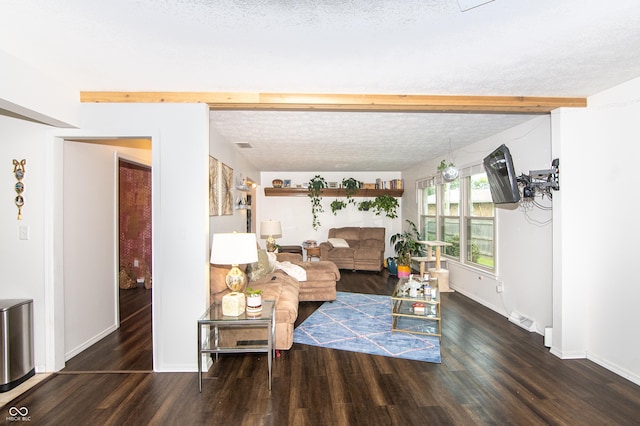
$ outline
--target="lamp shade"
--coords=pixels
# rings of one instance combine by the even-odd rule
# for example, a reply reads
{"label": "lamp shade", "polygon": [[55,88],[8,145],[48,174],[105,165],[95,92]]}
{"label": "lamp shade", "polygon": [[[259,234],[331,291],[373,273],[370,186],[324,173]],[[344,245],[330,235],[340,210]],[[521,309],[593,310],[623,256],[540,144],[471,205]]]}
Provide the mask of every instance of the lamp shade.
{"label": "lamp shade", "polygon": [[261,238],[267,238],[271,237],[276,238],[282,238],[282,230],[280,221],[268,220],[270,221],[262,221],[260,227]]}
{"label": "lamp shade", "polygon": [[221,233],[213,235],[210,263],[224,265],[236,265],[240,264],[253,263],[258,261],[257,254],[257,242],[255,233]]}

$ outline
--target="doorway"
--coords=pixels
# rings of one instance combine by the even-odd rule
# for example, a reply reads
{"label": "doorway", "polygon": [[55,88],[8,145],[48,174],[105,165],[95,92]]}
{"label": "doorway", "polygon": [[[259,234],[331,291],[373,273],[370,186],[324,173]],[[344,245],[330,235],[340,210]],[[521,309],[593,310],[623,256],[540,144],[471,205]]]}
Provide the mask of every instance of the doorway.
{"label": "doorway", "polygon": [[119,288],[119,316],[120,322],[126,321],[140,309],[151,303],[152,276],[152,206],[151,167],[120,157],[118,161],[118,234],[119,272],[118,276]]}
{"label": "doorway", "polygon": [[[66,371],[123,371],[140,370],[151,371],[153,367],[152,347],[151,264],[151,157],[151,140],[110,139],[98,140],[75,139],[64,141],[63,201],[64,219],[64,271],[65,351]],[[149,226],[142,231],[148,241],[139,246],[149,246],[146,250],[132,251],[138,261],[134,283],[138,284],[137,273],[141,274],[141,297],[120,297],[119,279],[120,253],[119,186],[121,161],[127,162],[132,168],[148,175],[147,184],[138,183],[126,191],[130,195],[135,192],[135,198],[140,198],[139,193],[145,193],[145,210],[149,217]],[[149,276],[148,289],[143,287],[145,275]],[[140,219],[132,229],[138,230]]]}

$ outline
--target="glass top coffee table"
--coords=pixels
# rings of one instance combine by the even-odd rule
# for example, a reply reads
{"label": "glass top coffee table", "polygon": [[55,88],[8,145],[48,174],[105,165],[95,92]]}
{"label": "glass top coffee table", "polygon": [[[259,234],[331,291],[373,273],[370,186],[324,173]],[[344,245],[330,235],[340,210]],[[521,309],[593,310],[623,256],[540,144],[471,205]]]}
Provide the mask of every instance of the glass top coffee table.
{"label": "glass top coffee table", "polygon": [[[198,369],[199,391],[202,392],[202,355],[206,353],[214,353],[216,361],[220,353],[267,353],[268,363],[268,386],[271,391],[272,373],[272,362],[275,351],[275,300],[262,300],[263,307],[261,311],[256,313],[250,313],[246,312],[239,316],[226,316],[222,314],[222,306],[220,302],[212,304],[198,320]],[[264,340],[236,341],[232,339],[221,339],[221,332],[231,332],[235,329],[255,329],[257,328],[265,328]]]}
{"label": "glass top coffee table", "polygon": [[[421,279],[408,280],[402,277],[398,282],[391,297],[392,319],[392,332],[403,332],[437,336],[441,339],[442,335],[441,328],[441,313],[440,292],[438,286],[437,278],[432,278],[428,280],[429,286],[427,292],[424,285],[428,282]],[[414,292],[411,287],[414,287]]]}

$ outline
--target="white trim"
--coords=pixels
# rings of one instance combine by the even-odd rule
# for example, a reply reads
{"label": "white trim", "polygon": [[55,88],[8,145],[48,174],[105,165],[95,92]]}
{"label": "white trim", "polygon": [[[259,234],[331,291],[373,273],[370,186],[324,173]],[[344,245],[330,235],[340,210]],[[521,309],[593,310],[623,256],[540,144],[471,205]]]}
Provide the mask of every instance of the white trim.
{"label": "white trim", "polygon": [[65,362],[87,349],[91,346],[118,329],[119,328],[119,324],[117,325],[113,325],[97,335],[79,345],[71,350],[65,354]]}
{"label": "white trim", "polygon": [[[153,150],[154,142],[159,140],[159,135],[155,133],[128,134],[124,135],[110,132],[75,129],[50,129],[45,136],[45,149],[50,161],[46,162],[45,180],[49,190],[45,192],[44,223],[45,246],[44,255],[45,311],[47,323],[47,328],[45,345],[47,354],[46,365],[46,372],[60,371],[65,365],[64,334],[64,283],[63,258],[62,189],[63,158],[62,153],[62,144],[65,139],[90,138],[139,138],[152,139],[152,165],[158,154]],[[153,330],[153,358],[155,363],[158,351],[156,335],[161,332],[154,325]],[[153,258],[159,246],[160,242],[154,226],[152,226],[152,236],[154,243]],[[152,295],[152,320],[155,324],[156,314],[156,305],[155,300],[158,292],[154,291]],[[155,209],[152,209],[152,223],[156,223],[155,218]],[[155,194],[155,190],[152,177],[152,198]],[[153,280],[156,287],[160,284],[162,280]],[[114,280],[117,284],[117,273]]]}

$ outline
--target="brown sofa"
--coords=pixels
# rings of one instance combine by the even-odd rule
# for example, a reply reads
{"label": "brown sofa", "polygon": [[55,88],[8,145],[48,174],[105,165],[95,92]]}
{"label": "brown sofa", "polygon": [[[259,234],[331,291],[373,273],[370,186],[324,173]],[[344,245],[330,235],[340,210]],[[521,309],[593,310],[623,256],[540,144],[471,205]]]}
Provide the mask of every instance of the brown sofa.
{"label": "brown sofa", "polygon": [[[380,271],[383,267],[385,247],[385,228],[381,227],[345,227],[341,228],[330,228],[328,235],[328,241],[320,244],[321,254],[321,260],[335,263],[338,268],[343,269],[376,271]],[[344,240],[349,247],[340,247],[334,239]]]}
{"label": "brown sofa", "polygon": [[278,253],[278,261],[289,261],[294,264],[301,266],[306,272],[307,280],[299,282],[299,301],[332,301],[336,299],[336,281],[340,281],[340,273],[338,268],[333,262],[325,261],[313,261],[303,262],[301,254],[285,253]]}
{"label": "brown sofa", "polygon": [[[323,301],[336,299],[336,281],[340,279],[339,269],[332,262],[303,262],[300,255],[288,253],[277,254],[279,262],[289,261],[304,268],[307,273],[307,281],[301,282],[281,270],[270,271],[248,283],[248,287],[262,290],[263,300],[276,300],[276,334],[275,349],[286,350],[292,347],[294,324],[297,318],[299,301]],[[220,302],[223,295],[229,292],[224,281],[230,265],[210,265],[210,303]],[[230,340],[240,341],[258,339],[255,334],[264,330],[250,330],[244,329],[231,331],[220,337],[223,341],[228,340],[224,344],[235,345]],[[261,274],[249,271],[248,276],[254,278]]]}

